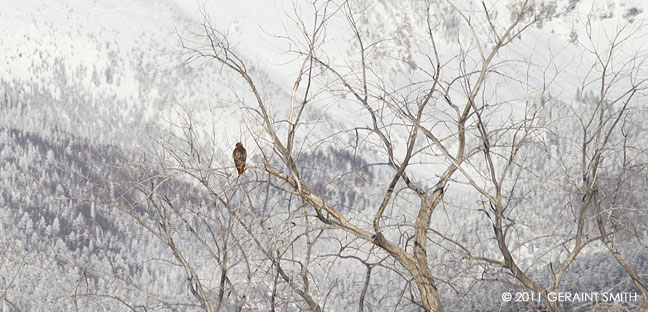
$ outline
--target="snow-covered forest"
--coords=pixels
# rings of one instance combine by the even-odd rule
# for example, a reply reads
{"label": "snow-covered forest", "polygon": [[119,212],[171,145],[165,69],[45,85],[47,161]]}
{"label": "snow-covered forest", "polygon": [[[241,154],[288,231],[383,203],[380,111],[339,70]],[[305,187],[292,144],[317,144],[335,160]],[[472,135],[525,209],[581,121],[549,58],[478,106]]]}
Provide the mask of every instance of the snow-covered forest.
{"label": "snow-covered forest", "polygon": [[[3,311],[648,311],[648,51],[648,5],[644,1],[546,0],[385,0],[127,1],[0,1],[0,298]],[[237,141],[247,149],[245,172],[239,176],[231,155]]]}

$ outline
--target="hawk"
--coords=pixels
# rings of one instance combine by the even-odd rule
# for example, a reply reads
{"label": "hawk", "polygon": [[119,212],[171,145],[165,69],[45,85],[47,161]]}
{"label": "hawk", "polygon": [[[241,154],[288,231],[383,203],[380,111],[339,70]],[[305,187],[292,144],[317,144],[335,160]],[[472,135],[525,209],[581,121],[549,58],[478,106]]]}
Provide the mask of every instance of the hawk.
{"label": "hawk", "polygon": [[242,143],[238,142],[237,144],[236,142],[236,147],[233,152],[233,157],[236,169],[237,169],[239,176],[243,174],[245,168],[246,162],[246,158],[247,154],[246,150],[243,146]]}

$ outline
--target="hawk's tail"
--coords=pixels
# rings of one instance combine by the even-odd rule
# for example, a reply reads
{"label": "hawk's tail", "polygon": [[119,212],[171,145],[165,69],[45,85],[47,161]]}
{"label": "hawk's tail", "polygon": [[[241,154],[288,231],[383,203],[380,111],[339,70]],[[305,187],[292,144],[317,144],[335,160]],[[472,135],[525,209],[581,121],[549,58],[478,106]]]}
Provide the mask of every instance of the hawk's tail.
{"label": "hawk's tail", "polygon": [[237,169],[239,176],[243,174],[245,165],[243,162],[241,165],[240,163],[238,167],[237,165]]}

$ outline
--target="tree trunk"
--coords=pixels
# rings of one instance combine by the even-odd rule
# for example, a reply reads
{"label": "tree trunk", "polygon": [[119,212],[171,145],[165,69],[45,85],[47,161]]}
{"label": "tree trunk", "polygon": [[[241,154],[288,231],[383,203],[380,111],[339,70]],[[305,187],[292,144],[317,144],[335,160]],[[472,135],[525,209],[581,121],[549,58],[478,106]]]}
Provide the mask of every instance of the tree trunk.
{"label": "tree trunk", "polygon": [[431,273],[427,267],[423,268],[417,268],[415,273],[413,272],[416,283],[421,297],[421,303],[424,309],[429,312],[438,312],[442,311],[440,299],[434,282],[432,278]]}

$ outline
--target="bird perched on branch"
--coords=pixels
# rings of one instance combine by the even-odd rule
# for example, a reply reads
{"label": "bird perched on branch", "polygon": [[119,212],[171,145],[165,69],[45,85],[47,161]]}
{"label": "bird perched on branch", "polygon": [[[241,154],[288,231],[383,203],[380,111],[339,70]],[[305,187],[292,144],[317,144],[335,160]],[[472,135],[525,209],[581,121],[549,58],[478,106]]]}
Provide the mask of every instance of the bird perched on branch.
{"label": "bird perched on branch", "polygon": [[234,162],[238,172],[239,176],[243,174],[245,168],[246,162],[247,153],[245,148],[243,147],[242,143],[238,142],[237,144],[236,142],[236,147],[233,152],[233,156]]}

